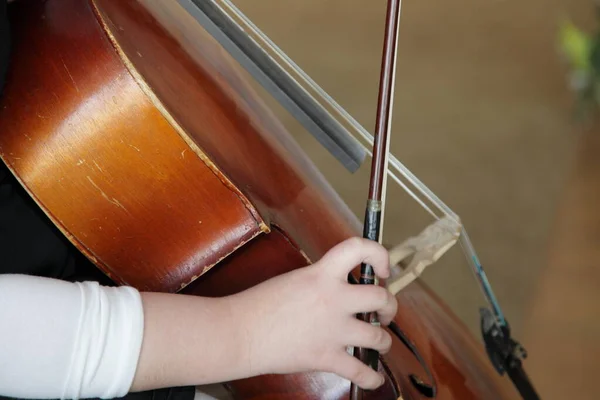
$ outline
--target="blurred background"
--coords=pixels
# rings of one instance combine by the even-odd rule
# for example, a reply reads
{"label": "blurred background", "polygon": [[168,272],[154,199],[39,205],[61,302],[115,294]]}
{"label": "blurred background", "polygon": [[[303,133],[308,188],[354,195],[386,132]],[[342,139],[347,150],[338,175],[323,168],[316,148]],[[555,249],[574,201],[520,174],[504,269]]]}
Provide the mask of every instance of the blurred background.
{"label": "blurred background", "polygon": [[[597,267],[600,248],[600,126],[592,119],[576,118],[576,94],[570,86],[570,68],[559,48],[560,25],[568,20],[590,34],[596,29],[596,11],[592,0],[403,0],[391,151],[451,208],[461,216],[515,335],[530,353],[525,365],[543,399],[598,399],[593,382],[600,365],[600,311],[600,272]],[[233,2],[304,70],[371,133],[374,129],[384,24],[387,0],[237,0]],[[458,245],[425,272],[423,278],[453,309],[479,339],[479,309],[485,302]],[[266,96],[270,104],[348,204],[362,220],[367,192],[370,162],[352,176],[287,113]],[[393,246],[420,232],[434,220],[395,184],[389,184],[383,241]]]}

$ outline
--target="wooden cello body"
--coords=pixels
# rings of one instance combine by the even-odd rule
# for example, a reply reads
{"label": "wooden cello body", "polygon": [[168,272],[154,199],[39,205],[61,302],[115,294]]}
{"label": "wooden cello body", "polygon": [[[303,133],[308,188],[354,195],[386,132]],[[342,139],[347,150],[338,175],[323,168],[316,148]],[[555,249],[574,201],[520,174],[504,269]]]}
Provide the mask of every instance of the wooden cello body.
{"label": "wooden cello body", "polygon": [[[267,279],[319,259],[329,248],[349,237],[360,235],[362,226],[280,124],[258,98],[231,59],[209,35],[174,2],[143,0],[22,0],[11,6],[12,56],[5,90],[0,100],[0,156],[38,204],[74,245],[115,282],[150,291],[178,292],[206,296],[221,296],[241,291]],[[480,344],[471,337],[464,326],[434,294],[417,281],[398,294],[399,308],[396,324],[405,336],[396,336],[391,352],[381,358],[380,366],[389,378],[385,386],[366,397],[381,399],[422,399],[431,395],[426,388],[434,388],[436,399],[516,399],[511,383],[495,373]],[[349,382],[323,372],[280,376],[263,376],[226,384],[237,399],[347,399]],[[417,349],[420,361],[410,349]]]}

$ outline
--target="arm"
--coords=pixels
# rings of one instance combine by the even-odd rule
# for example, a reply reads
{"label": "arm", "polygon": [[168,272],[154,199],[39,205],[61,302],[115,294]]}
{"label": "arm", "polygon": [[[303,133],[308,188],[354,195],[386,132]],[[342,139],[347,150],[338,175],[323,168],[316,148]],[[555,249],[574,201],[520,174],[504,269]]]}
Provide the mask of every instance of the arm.
{"label": "arm", "polygon": [[372,264],[381,278],[389,276],[388,254],[378,243],[353,238],[331,249],[318,263],[275,278],[234,296],[213,298],[156,293],[140,293],[131,288],[103,288],[92,283],[74,284],[39,278],[11,276],[0,279],[0,317],[4,326],[15,327],[0,331],[0,360],[17,360],[9,365],[0,365],[0,393],[16,397],[61,397],[72,398],[91,397],[116,398],[130,391],[221,382],[268,373],[289,373],[316,370],[336,373],[366,388],[375,388],[383,383],[383,378],[346,352],[346,346],[370,347],[385,353],[391,345],[391,337],[382,329],[357,320],[353,315],[363,311],[378,311],[383,325],[389,323],[398,308],[395,298],[382,287],[349,285],[346,274],[363,261]]}
{"label": "arm", "polygon": [[382,325],[387,325],[396,314],[397,300],[383,287],[351,285],[347,281],[347,274],[363,261],[373,265],[378,276],[384,279],[389,276],[389,256],[386,250],[377,243],[363,239],[350,239],[336,246],[315,264],[272,279],[236,295],[218,299],[157,294],[144,294],[147,331],[144,340],[137,374],[133,386],[133,390],[145,390],[160,387],[192,385],[220,382],[271,373],[290,373],[316,370],[335,373],[352,381],[365,388],[374,388],[383,383],[383,377],[347,353],[347,345],[374,348],[385,354],[391,345],[391,337],[382,329],[355,319],[356,312],[378,311]]}

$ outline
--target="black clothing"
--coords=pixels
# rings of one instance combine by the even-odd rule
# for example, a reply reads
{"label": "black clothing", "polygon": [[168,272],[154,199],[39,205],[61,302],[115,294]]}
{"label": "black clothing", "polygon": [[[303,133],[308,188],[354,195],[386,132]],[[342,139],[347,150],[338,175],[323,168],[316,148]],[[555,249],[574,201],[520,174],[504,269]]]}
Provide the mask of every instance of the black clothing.
{"label": "black clothing", "polygon": [[9,52],[9,31],[6,8],[6,3],[4,0],[0,0],[0,94],[2,90],[5,77],[6,70],[8,66]]}

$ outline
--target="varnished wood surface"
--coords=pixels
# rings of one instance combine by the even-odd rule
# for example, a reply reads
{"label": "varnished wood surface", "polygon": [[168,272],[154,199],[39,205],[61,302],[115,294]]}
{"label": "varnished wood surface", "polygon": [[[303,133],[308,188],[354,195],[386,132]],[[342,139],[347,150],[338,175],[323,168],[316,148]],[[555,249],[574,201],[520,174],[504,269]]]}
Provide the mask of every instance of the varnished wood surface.
{"label": "varnished wood surface", "polygon": [[60,1],[23,1],[11,6],[13,31],[13,54],[4,93],[0,102],[0,156],[54,221],[73,242],[115,280],[147,290],[177,290],[245,242],[260,232],[260,221],[241,199],[239,193],[226,184],[215,169],[200,159],[145,95],[128,71],[94,17],[92,9],[82,0]]}
{"label": "varnished wood surface", "polygon": [[320,258],[326,251],[344,238],[352,236],[360,226],[354,215],[331,188],[287,132],[248,85],[238,66],[210,36],[175,2],[124,0],[120,1],[94,0],[119,47],[168,111],[197,145],[207,153],[218,167],[251,201],[265,220],[282,226],[285,231],[312,260]]}
{"label": "varnished wood surface", "polygon": [[[104,27],[94,17],[90,4],[83,0],[24,1],[14,9],[16,60],[10,73],[7,93],[0,104],[0,148],[7,163],[63,231],[118,281],[144,289],[172,291],[197,278],[187,290],[203,295],[202,284],[212,296],[237,291],[321,257],[331,246],[362,231],[359,222],[252,92],[219,47],[191,22],[182,17],[175,2],[97,1]],[[482,350],[448,308],[417,282],[399,294],[400,309],[396,321],[423,355],[438,384],[438,399],[513,399],[512,386],[493,371]],[[230,384],[240,398],[344,398],[340,380],[321,374],[259,377]],[[410,372],[426,378],[412,354],[398,340],[383,361],[408,398],[421,398],[407,381]],[[286,236],[285,241],[272,232],[249,240],[264,228],[261,222],[277,225]],[[387,385],[380,398],[391,396]],[[218,264],[204,275],[206,265]]]}

